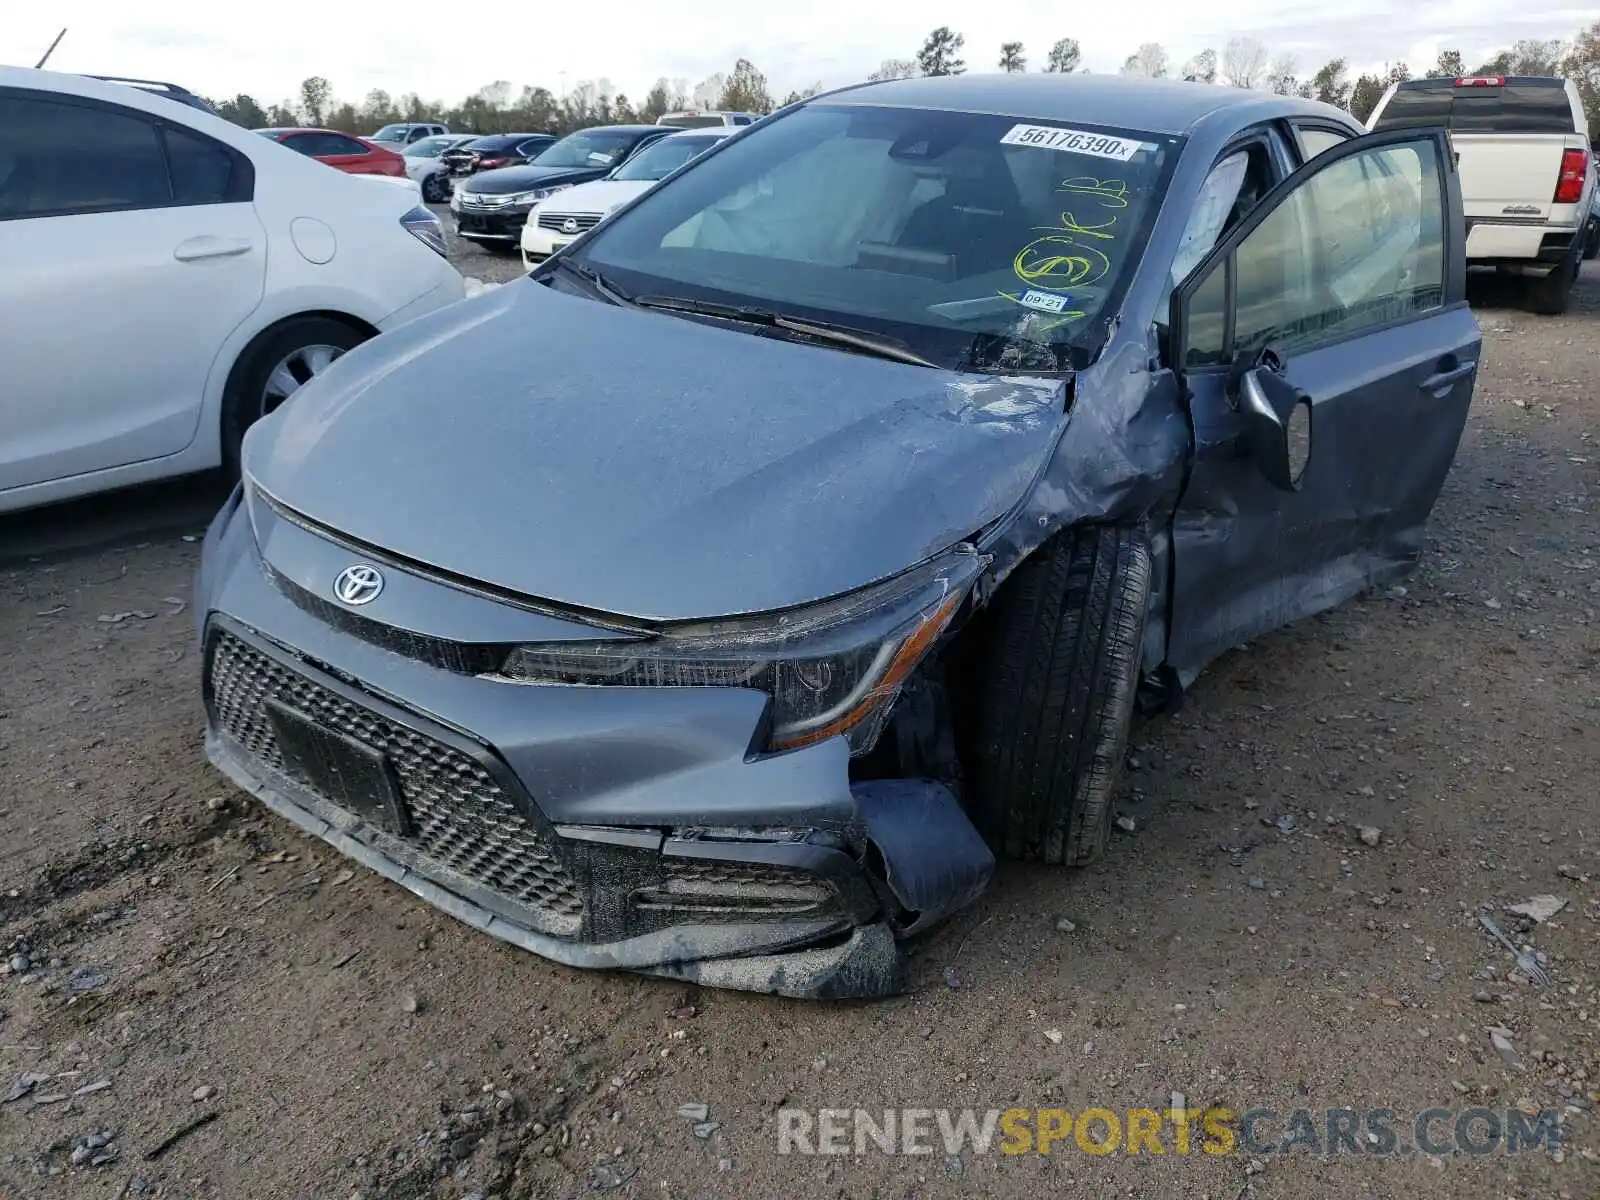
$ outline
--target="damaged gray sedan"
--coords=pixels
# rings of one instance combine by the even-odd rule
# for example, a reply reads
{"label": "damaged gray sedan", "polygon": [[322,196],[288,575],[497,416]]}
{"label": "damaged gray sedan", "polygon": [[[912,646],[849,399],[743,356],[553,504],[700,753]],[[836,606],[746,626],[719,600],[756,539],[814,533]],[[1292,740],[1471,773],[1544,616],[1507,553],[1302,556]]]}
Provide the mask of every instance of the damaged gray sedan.
{"label": "damaged gray sedan", "polygon": [[1171,705],[1203,665],[1236,644],[1401,575],[1415,563],[1470,406],[1481,336],[1464,300],[1463,221],[1453,158],[1442,130],[1365,134],[1345,113],[1310,102],[1225,88],[1100,77],[920,78],[849,88],[789,108],[715,147],[519,281],[415,322],[349,352],[245,438],[242,482],[207,535],[197,592],[210,758],[275,812],[468,923],[554,960],[798,996],[881,996],[906,986],[905,942],[982,894],[999,854],[1073,867],[1103,851],[1133,709]]}

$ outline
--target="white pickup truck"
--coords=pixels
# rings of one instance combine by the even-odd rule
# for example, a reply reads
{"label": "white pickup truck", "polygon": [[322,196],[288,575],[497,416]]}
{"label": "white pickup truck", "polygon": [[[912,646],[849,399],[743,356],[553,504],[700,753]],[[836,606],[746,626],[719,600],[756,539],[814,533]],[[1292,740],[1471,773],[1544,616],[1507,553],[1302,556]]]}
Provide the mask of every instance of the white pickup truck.
{"label": "white pickup truck", "polygon": [[1390,86],[1367,121],[1369,131],[1418,126],[1445,126],[1456,150],[1467,231],[1466,252],[1468,266],[1491,266],[1523,275],[1526,305],[1536,313],[1564,313],[1590,237],[1591,207],[1595,190],[1587,118],[1576,86],[1568,80],[1545,77],[1479,76],[1410,80]]}

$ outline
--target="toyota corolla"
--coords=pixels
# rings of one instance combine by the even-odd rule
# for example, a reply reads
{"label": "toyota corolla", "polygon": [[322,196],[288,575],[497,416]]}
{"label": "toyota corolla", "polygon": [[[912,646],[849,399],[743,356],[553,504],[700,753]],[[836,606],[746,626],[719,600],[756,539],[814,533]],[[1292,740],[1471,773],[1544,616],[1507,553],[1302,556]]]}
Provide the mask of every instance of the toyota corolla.
{"label": "toyota corolla", "polygon": [[209,757],[232,779],[284,817],[471,925],[556,960],[799,996],[882,995],[906,985],[906,941],[981,896],[1001,855],[1077,867],[1105,849],[1132,711],[1171,704],[1204,665],[1234,645],[1402,575],[1414,565],[1471,400],[1481,336],[1464,300],[1463,221],[1453,158],[1443,130],[1366,134],[1345,113],[1308,101],[1216,87],[1101,77],[920,78],[847,88],[789,108],[721,144],[515,283],[422,319],[346,354],[246,437],[241,484],[207,535],[198,590]]}

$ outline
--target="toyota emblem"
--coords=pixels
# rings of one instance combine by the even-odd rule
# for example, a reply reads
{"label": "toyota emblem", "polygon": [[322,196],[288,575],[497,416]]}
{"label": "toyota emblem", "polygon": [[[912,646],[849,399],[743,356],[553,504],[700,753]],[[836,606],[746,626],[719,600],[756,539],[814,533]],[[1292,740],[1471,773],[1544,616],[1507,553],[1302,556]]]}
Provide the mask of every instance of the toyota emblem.
{"label": "toyota emblem", "polygon": [[333,590],[336,597],[347,605],[357,606],[369,603],[380,594],[384,586],[384,578],[377,568],[366,564],[355,564],[342,570],[334,581]]}
{"label": "toyota emblem", "polygon": [[568,218],[563,223],[561,227],[563,233],[572,234],[578,232],[578,222],[573,218]]}

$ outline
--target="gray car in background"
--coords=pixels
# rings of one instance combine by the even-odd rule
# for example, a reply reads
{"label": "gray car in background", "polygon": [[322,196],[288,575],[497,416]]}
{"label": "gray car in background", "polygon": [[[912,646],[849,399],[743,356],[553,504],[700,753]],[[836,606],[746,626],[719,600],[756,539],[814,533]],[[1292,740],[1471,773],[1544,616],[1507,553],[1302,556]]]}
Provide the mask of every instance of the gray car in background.
{"label": "gray car in background", "polygon": [[931,77],[864,85],[815,98],[727,139],[520,280],[350,351],[245,439],[242,483],[207,534],[197,592],[209,756],[231,779],[297,825],[472,925],[558,961],[805,997],[883,995],[906,986],[906,943],[982,894],[1000,854],[1069,867],[1093,861],[1106,845],[1132,711],[1170,706],[1202,667],[1231,647],[1406,573],[1416,562],[1472,398],[1481,334],[1465,302],[1462,205],[1446,133],[1428,128],[1366,135],[1345,113],[1309,101],[1217,87],[1094,76]]}

